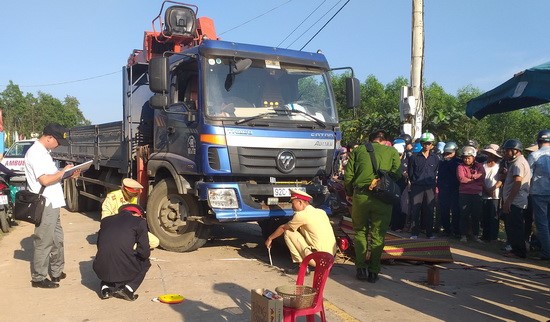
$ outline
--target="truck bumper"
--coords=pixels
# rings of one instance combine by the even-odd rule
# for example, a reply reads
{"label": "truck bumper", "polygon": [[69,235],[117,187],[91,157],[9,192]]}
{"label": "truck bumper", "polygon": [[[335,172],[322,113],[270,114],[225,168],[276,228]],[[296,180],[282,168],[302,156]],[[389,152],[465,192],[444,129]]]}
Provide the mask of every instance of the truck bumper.
{"label": "truck bumper", "polygon": [[[300,187],[313,197],[313,205],[317,207],[321,207],[325,204],[329,194],[327,187],[320,184],[297,185],[285,184],[228,183],[206,183],[202,182],[197,185],[200,201],[207,201],[210,210],[218,221],[222,222],[235,221],[239,221],[243,222],[261,220],[276,217],[290,217],[294,214],[290,201],[290,196],[275,196],[276,190],[280,192],[282,190]],[[217,194],[217,201],[212,197],[222,190],[223,194]],[[226,198],[229,200],[220,200],[220,198]],[[225,205],[221,206],[219,205],[227,201]],[[221,195],[226,197],[219,197]]]}

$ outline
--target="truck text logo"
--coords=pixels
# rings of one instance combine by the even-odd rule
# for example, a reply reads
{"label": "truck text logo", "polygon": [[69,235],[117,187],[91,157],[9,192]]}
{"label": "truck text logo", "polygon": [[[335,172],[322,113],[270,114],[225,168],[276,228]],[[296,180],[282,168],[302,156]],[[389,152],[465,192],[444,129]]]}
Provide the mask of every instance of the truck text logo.
{"label": "truck text logo", "polygon": [[333,138],[334,136],[334,134],[332,133],[311,133],[311,137],[320,138]]}
{"label": "truck text logo", "polygon": [[230,135],[252,135],[252,131],[251,130],[241,129],[227,129],[227,134]]}

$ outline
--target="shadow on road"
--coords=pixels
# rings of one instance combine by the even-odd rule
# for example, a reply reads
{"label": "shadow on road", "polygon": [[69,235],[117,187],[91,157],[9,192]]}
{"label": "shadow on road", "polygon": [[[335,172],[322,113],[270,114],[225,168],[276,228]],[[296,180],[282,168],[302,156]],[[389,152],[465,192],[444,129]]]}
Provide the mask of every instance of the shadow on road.
{"label": "shadow on road", "polygon": [[228,307],[221,309],[214,307],[203,302],[190,299],[187,299],[180,304],[176,304],[169,306],[175,311],[182,315],[182,321],[206,321],[210,322],[225,321],[232,321],[236,322],[245,321],[249,321],[251,305],[250,302],[241,300],[250,298],[250,290],[245,289],[239,285],[232,283],[216,283],[213,288],[215,292],[225,294],[234,300],[235,306]]}
{"label": "shadow on road", "polygon": [[18,249],[14,250],[14,254],[13,258],[15,259],[22,260],[30,262],[32,260],[33,254],[33,241],[32,236],[30,236],[22,239],[20,243],[21,247]]}
{"label": "shadow on road", "polygon": [[79,262],[79,268],[81,279],[81,284],[91,290],[97,293],[99,289],[100,285],[100,280],[97,278],[92,266],[93,264],[94,257],[92,257],[87,261],[83,261]]}
{"label": "shadow on road", "polygon": [[331,274],[331,279],[371,298],[382,297],[437,319],[448,321],[481,320],[495,320],[538,321],[547,320],[550,315],[550,309],[548,309],[550,273],[542,267],[521,262],[513,262],[500,260],[495,256],[453,249],[454,263],[443,265],[447,268],[441,271],[441,284],[437,286],[427,285],[427,268],[423,265],[413,265],[398,261],[393,265],[385,265],[381,272],[381,279],[375,284],[356,281],[354,266],[335,265]]}

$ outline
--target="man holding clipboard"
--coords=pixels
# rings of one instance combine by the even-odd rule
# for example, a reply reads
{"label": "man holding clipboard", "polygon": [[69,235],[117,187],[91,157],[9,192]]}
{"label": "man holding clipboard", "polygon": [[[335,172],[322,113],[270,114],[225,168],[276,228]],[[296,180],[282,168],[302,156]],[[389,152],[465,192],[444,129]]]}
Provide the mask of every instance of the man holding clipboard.
{"label": "man holding clipboard", "polygon": [[74,173],[74,172],[78,171],[82,172],[88,170],[92,164],[94,160],[90,160],[76,166],[68,167],[69,168],[65,167],[63,170],[63,175],[62,179],[65,179],[71,177]]}
{"label": "man holding clipboard", "polygon": [[[30,147],[25,156],[25,173],[29,190],[34,193],[38,193],[44,188],[42,194],[46,200],[46,205],[43,212],[41,224],[35,228],[33,236],[33,244],[34,248],[31,266],[32,287],[45,288],[55,288],[59,287],[58,281],[67,277],[63,271],[65,262],[64,255],[64,238],[60,220],[60,208],[65,206],[64,194],[60,183],[73,165],[67,165],[63,170],[58,170],[49,152],[61,145],[68,145],[67,139],[68,135],[67,131],[63,126],[54,123],[46,125],[40,138]],[[81,169],[77,169],[68,176],[75,178],[80,175]]]}

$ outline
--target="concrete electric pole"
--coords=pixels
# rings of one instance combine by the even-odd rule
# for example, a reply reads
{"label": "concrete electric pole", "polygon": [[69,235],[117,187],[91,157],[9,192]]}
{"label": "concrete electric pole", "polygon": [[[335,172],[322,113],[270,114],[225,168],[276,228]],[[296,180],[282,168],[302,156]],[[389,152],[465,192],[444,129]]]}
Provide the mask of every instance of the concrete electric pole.
{"label": "concrete electric pole", "polygon": [[402,88],[401,93],[400,109],[402,125],[402,132],[409,134],[415,139],[420,137],[422,133],[422,123],[424,115],[424,107],[423,84],[422,85],[423,75],[424,43],[423,5],[423,0],[412,0],[412,31],[411,54],[411,63],[410,86]]}

